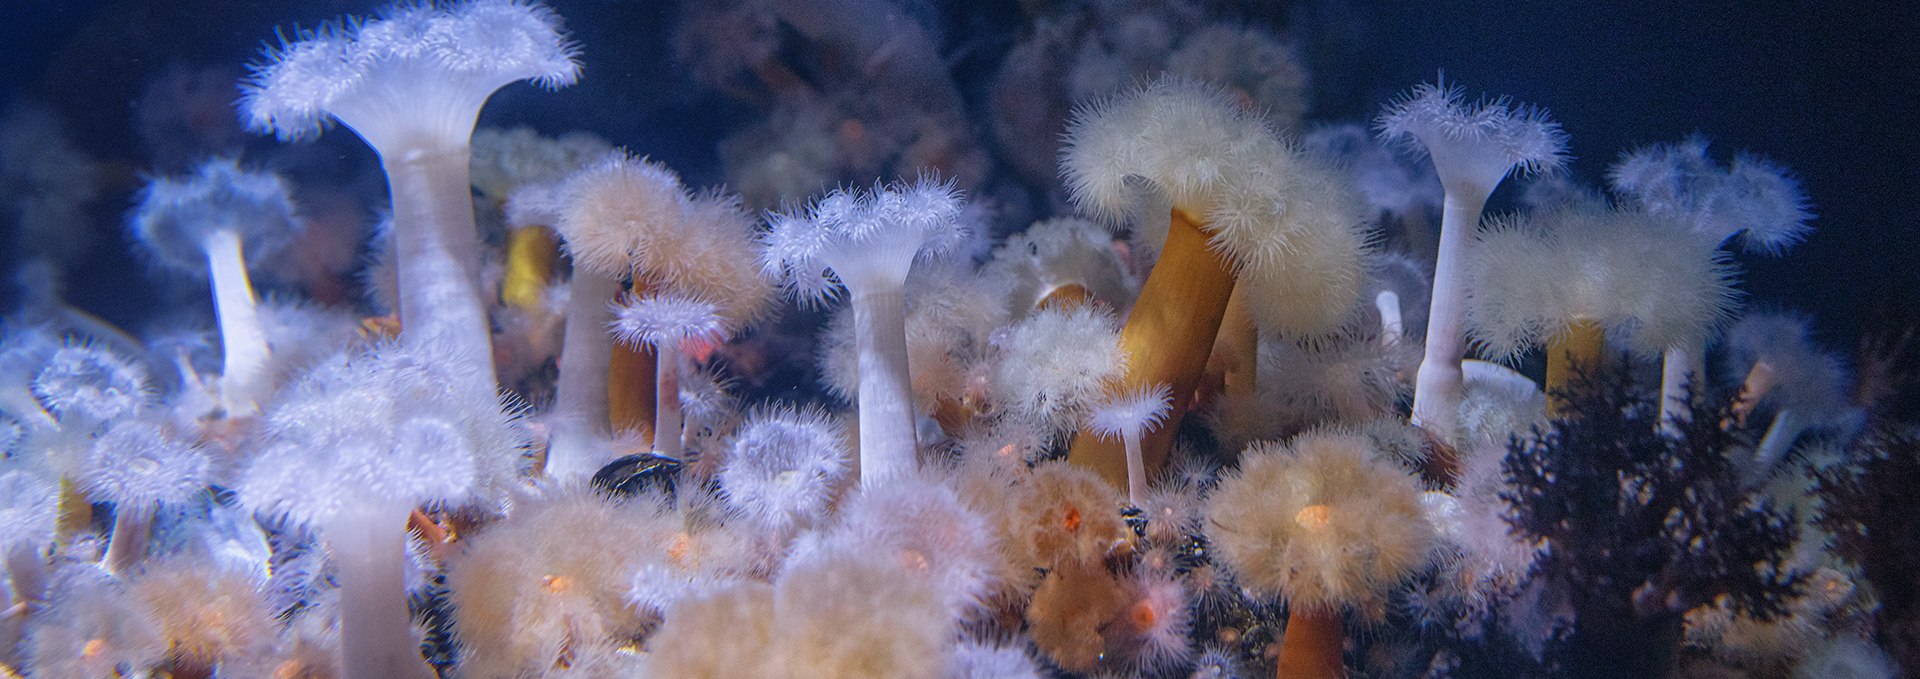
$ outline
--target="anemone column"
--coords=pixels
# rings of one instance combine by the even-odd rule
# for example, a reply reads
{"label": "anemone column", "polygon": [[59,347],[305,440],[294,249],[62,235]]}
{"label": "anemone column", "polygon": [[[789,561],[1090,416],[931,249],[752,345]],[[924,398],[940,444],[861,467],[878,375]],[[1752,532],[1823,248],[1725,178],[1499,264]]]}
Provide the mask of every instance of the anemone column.
{"label": "anemone column", "polygon": [[802,213],[772,214],[771,227],[763,236],[763,270],[782,281],[804,301],[821,301],[843,286],[850,299],[856,325],[859,379],[860,478],[866,487],[915,470],[917,450],[905,331],[905,281],[915,259],[939,255],[952,252],[968,231],[958,220],[960,199],[951,184],[924,178],[917,182],[878,187],[869,192],[836,191],[818,200]]}
{"label": "anemone column", "polygon": [[492,395],[495,384],[486,302],[477,278],[479,248],[473,220],[469,146],[477,114],[494,91],[520,80],[534,80],[549,87],[571,84],[580,71],[572,46],[562,35],[557,17],[540,5],[504,0],[477,0],[453,6],[404,6],[376,20],[347,22],[288,43],[256,67],[243,88],[242,112],[249,126],[290,140],[313,136],[329,116],[348,126],[380,155],[392,196],[393,241],[400,281],[400,310],[405,338],[449,349],[472,367],[457,378],[469,393]]}
{"label": "anemone column", "polygon": [[1129,505],[1144,508],[1147,489],[1147,477],[1141,442],[1143,434],[1159,425],[1171,407],[1170,391],[1163,384],[1111,395],[1094,406],[1090,427],[1104,437],[1118,437],[1123,441],[1126,455]]}
{"label": "anemone column", "polygon": [[397,261],[399,307],[403,336],[409,340],[441,343],[472,359],[490,386],[494,381],[489,324],[478,278],[479,248],[467,175],[471,153],[463,141],[456,147],[412,146],[397,154],[382,152],[382,163],[388,179],[392,209],[392,251]]}
{"label": "anemone column", "polygon": [[[1340,205],[1348,204],[1328,176],[1286,145],[1263,118],[1216,89],[1164,79],[1077,112],[1067,134],[1061,169],[1075,204],[1110,221],[1133,220],[1138,241],[1158,247],[1159,253],[1122,330],[1123,346],[1130,356],[1122,386],[1138,390],[1166,384],[1173,400],[1165,425],[1146,434],[1141,443],[1144,466],[1149,473],[1163,463],[1220,334],[1232,332],[1239,368],[1252,369],[1259,332],[1323,333],[1343,318],[1357,298],[1361,238]],[[1124,446],[1082,427],[1070,448],[1069,461],[1096,469],[1117,488],[1128,483]],[[1245,288],[1238,327],[1223,329],[1236,287]],[[1236,380],[1236,390],[1252,386],[1248,380]]]}
{"label": "anemone column", "polygon": [[287,244],[303,226],[292,205],[287,186],[272,173],[244,171],[231,158],[204,162],[190,178],[181,179],[159,178],[148,184],[130,218],[131,232],[157,261],[180,270],[205,270],[213,291],[224,363],[219,384],[220,405],[229,417],[254,415],[270,388],[270,349],[248,276],[247,259],[258,262]]}
{"label": "anemone column", "polygon": [[396,679],[424,678],[433,676],[414,644],[404,582],[407,534],[404,528],[409,510],[405,505],[368,505],[329,520],[322,526],[340,589],[340,645],[345,677],[392,677]]}
{"label": "anemone column", "polygon": [[1424,150],[1431,158],[1445,190],[1440,240],[1423,358],[1418,373],[1411,421],[1449,439],[1458,429],[1458,410],[1465,391],[1461,364],[1466,355],[1465,332],[1467,292],[1463,284],[1465,255],[1489,195],[1511,172],[1550,170],[1565,163],[1566,137],[1557,124],[1548,120],[1544,112],[1528,106],[1510,106],[1504,98],[1466,106],[1461,90],[1448,88],[1442,83],[1420,85],[1381,115],[1377,124],[1384,137],[1401,140]]}

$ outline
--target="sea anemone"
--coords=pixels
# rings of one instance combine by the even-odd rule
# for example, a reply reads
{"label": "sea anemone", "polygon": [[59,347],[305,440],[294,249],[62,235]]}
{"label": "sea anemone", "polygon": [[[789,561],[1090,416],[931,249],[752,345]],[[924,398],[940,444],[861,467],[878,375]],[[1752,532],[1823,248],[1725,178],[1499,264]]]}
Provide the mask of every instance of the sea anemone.
{"label": "sea anemone", "polygon": [[715,520],[713,511],[706,508],[707,497],[688,498],[676,492],[678,526],[644,547],[643,551],[652,554],[635,573],[626,594],[628,602],[643,613],[651,614],[666,610],[682,599],[701,595],[742,582],[762,577],[774,568],[776,558],[758,534]]}
{"label": "sea anemone", "polygon": [[1193,656],[1192,642],[1188,637],[1192,611],[1190,599],[1180,579],[1169,572],[1154,573],[1141,568],[1125,583],[1130,601],[1119,615],[1119,637],[1131,642],[1129,665],[1146,674],[1182,665]]}
{"label": "sea anemone", "polygon": [[1462,273],[1466,286],[1466,320],[1473,337],[1492,355],[1509,360],[1534,345],[1548,343],[1547,389],[1552,413],[1563,411],[1565,391],[1573,375],[1595,371],[1608,335],[1642,355],[1661,355],[1668,347],[1702,345],[1709,334],[1729,318],[1736,297],[1729,263],[1688,235],[1670,232],[1634,212],[1568,210],[1498,222],[1469,244]]}
{"label": "sea anemone", "polygon": [[[1348,315],[1362,279],[1358,212],[1335,208],[1349,205],[1330,177],[1281,141],[1264,119],[1239,107],[1216,89],[1190,82],[1162,79],[1080,109],[1069,126],[1060,166],[1074,204],[1109,222],[1133,219],[1137,232],[1163,244],[1122,331],[1122,345],[1132,360],[1122,383],[1127,388],[1165,383],[1174,397],[1167,426],[1142,444],[1149,469],[1162,464],[1219,335],[1238,338],[1239,369],[1250,376],[1255,362],[1250,322],[1267,331],[1315,334],[1329,331]],[[1116,486],[1125,480],[1125,455],[1118,441],[1105,442],[1083,429],[1070,450],[1068,459],[1094,467]],[[1255,308],[1246,303],[1268,294],[1285,296],[1285,301]],[[1246,286],[1241,305],[1231,303],[1237,284]],[[1158,210],[1166,210],[1168,228],[1161,230]],[[1230,318],[1230,306],[1248,318],[1245,322]]]}
{"label": "sea anemone", "polygon": [[1432,160],[1445,191],[1440,239],[1424,355],[1417,378],[1412,420],[1449,439],[1455,434],[1463,381],[1460,366],[1466,352],[1465,333],[1466,317],[1465,258],[1487,199],[1501,181],[1511,173],[1552,171],[1565,163],[1566,134],[1538,108],[1512,105],[1504,98],[1467,105],[1462,90],[1439,83],[1417,85],[1405,98],[1389,106],[1375,123],[1382,137],[1423,149]]}
{"label": "sea anemone", "polygon": [[1432,535],[1424,520],[1417,481],[1394,464],[1378,458],[1369,440],[1357,434],[1313,432],[1297,436],[1286,445],[1256,444],[1247,449],[1237,473],[1231,473],[1210,496],[1207,523],[1218,554],[1243,586],[1263,595],[1284,597],[1291,605],[1313,608],[1337,608],[1365,603],[1384,595],[1387,589],[1425,562]]}
{"label": "sea anemone", "polygon": [[1843,362],[1813,342],[1809,320],[1795,314],[1762,312],[1747,315],[1729,330],[1727,341],[1729,367],[1744,378],[1741,393],[1732,413],[1741,424],[1755,407],[1764,403],[1775,408],[1774,419],[1755,449],[1756,478],[1762,477],[1780,461],[1803,432],[1816,427],[1830,425],[1852,409],[1846,397],[1849,377]]}
{"label": "sea anemone", "polygon": [[[1255,223],[1272,222],[1274,226],[1248,227],[1244,236],[1238,231],[1216,235],[1216,242],[1240,253],[1236,293],[1252,325],[1263,335],[1315,340],[1336,334],[1351,324],[1367,280],[1368,253],[1372,245],[1374,224],[1360,197],[1335,170],[1316,159],[1289,149],[1296,156],[1273,184],[1252,196],[1237,197],[1232,210]],[[1278,230],[1288,234],[1284,239],[1269,232]],[[1229,243],[1229,235],[1246,243]]]}
{"label": "sea anemone", "polygon": [[366,353],[346,354],[322,363],[298,380],[265,415],[266,437],[236,486],[244,503],[263,513],[318,527],[325,538],[341,590],[341,634],[346,673],[353,676],[424,676],[429,672],[412,640],[404,581],[408,513],[423,503],[459,503],[491,495],[510,479],[524,443],[510,413],[493,394],[468,391],[473,364],[457,354],[430,352],[422,345],[382,345]]}
{"label": "sea anemone", "polygon": [[[1609,178],[1615,192],[1624,196],[1625,202],[1664,225],[1692,236],[1716,249],[1737,238],[1749,253],[1780,255],[1806,237],[1813,217],[1806,195],[1786,169],[1745,154],[1738,155],[1730,168],[1724,169],[1707,156],[1707,139],[1696,135],[1678,144],[1646,146],[1623,155],[1610,170]],[[1662,431],[1677,434],[1677,419],[1688,414],[1687,403],[1706,379],[1704,343],[1692,343],[1668,348],[1663,369]]]}
{"label": "sea anemone", "polygon": [[1035,465],[1020,487],[1015,504],[1000,515],[1003,546],[1017,569],[1046,568],[1065,561],[1099,562],[1116,546],[1127,539],[1129,532],[1119,513],[1124,499],[1097,474],[1076,465],[1049,462]]}
{"label": "sea anemone", "polygon": [[774,634],[784,626],[775,616],[774,588],[764,583],[746,582],[680,600],[664,612],[664,624],[648,639],[652,657],[648,668],[657,675],[693,679],[727,679],[735,677],[783,677],[787,667],[780,664],[772,646]]}
{"label": "sea anemone", "polygon": [[575,47],[563,36],[557,16],[543,6],[521,0],[474,0],[450,6],[402,5],[376,20],[353,20],[308,33],[269,52],[242,86],[241,115],[250,128],[291,140],[313,137],[330,116],[353,130],[381,156],[392,198],[392,252],[397,256],[401,315],[404,332],[418,340],[446,343],[476,369],[463,376],[476,389],[493,390],[495,383],[486,303],[479,286],[479,247],[472,208],[470,178],[470,140],[478,112],[496,89],[525,79],[553,88],[575,82],[580,70]]}
{"label": "sea anemone", "polygon": [[1076,429],[1103,393],[1112,388],[1127,367],[1126,355],[1121,351],[1118,328],[1111,315],[1099,307],[1077,305],[1064,308],[1040,309],[1008,327],[996,341],[1000,350],[990,381],[995,402],[1008,412],[1031,421],[1038,429],[1055,435]]}
{"label": "sea anemone", "polygon": [[953,632],[951,610],[944,605],[939,583],[926,578],[896,559],[872,559],[857,552],[840,552],[801,562],[783,572],[775,583],[773,608],[775,629],[771,643],[783,672],[774,676],[817,677],[932,679],[939,676]]}
{"label": "sea anemone", "polygon": [[140,364],[122,357],[104,347],[87,344],[68,344],[49,354],[33,378],[31,385],[33,394],[50,414],[59,420],[61,427],[82,431],[134,415],[154,402],[154,393],[147,370]]}
{"label": "sea anemone", "polygon": [[[604,437],[610,425],[608,375],[614,349],[608,326],[612,319],[610,303],[620,290],[622,280],[633,271],[635,252],[649,242],[675,243],[682,235],[686,195],[676,174],[661,165],[618,153],[570,176],[547,197],[553,202],[554,224],[575,264],[568,294],[564,338],[554,404],[549,416],[552,432],[549,438],[546,471],[551,478],[577,481],[597,471],[607,460],[590,454],[592,439]],[[533,201],[541,196],[522,192],[515,201]]]}
{"label": "sea anemone", "polygon": [[961,200],[951,183],[925,177],[913,183],[876,186],[872,191],[835,191],[814,201],[807,209],[773,213],[761,241],[766,248],[761,260],[766,275],[782,282],[794,297],[806,302],[821,302],[842,286],[847,291],[853,311],[860,369],[859,412],[861,484],[871,484],[914,471],[917,453],[905,327],[905,282],[915,261],[951,253],[965,238],[969,230],[958,220]]}
{"label": "sea anemone", "polygon": [[1210,498],[1207,513],[1208,534],[1219,562],[1232,571],[1237,582],[1259,596],[1281,596],[1289,605],[1290,617],[1280,667],[1317,676],[1335,676],[1341,668],[1340,609],[1380,602],[1394,586],[1428,562],[1434,530],[1424,519],[1417,480],[1392,463],[1379,459],[1370,442],[1362,435],[1323,431],[1299,435],[1286,444],[1254,444],[1243,453],[1239,469],[1222,481]]}
{"label": "sea anemone", "polygon": [[184,504],[203,491],[209,482],[211,460],[206,448],[169,425],[140,418],[118,422],[93,443],[79,481],[90,497],[115,504],[114,529],[105,564],[115,572],[124,572],[144,555],[155,510]]}
{"label": "sea anemone", "polygon": [[278,625],[261,592],[263,573],[253,573],[206,558],[176,554],[149,564],[128,587],[128,594],[158,625],[159,632],[166,640],[177,667],[209,670],[270,652]]}
{"label": "sea anemone", "polygon": [[1159,425],[1165,418],[1171,406],[1171,395],[1164,385],[1108,394],[1093,405],[1089,425],[1090,429],[1105,437],[1117,437],[1123,440],[1127,456],[1129,505],[1143,508],[1148,481],[1141,450],[1141,438],[1148,431]]}
{"label": "sea anemone", "polygon": [[45,611],[31,617],[23,654],[34,676],[85,677],[131,676],[146,672],[164,659],[168,642],[161,632],[159,622],[128,595],[123,584],[90,564],[76,564],[57,571]]}
{"label": "sea anemone", "polygon": [[1115,249],[1112,235],[1101,225],[1079,218],[1063,217],[1034,223],[1023,232],[1009,235],[1003,244],[994,250],[993,259],[985,267],[982,276],[1012,283],[1009,300],[1016,315],[1023,315],[1030,310],[1070,300],[1105,302],[1110,308],[1122,309],[1132,297],[1138,285]]}
{"label": "sea anemone", "polygon": [[1610,168],[1608,177],[1613,189],[1648,214],[1675,221],[1702,239],[1717,246],[1738,237],[1746,251],[1777,256],[1803,240],[1808,233],[1813,216],[1806,195],[1789,172],[1767,160],[1744,154],[1738,155],[1729,167],[1723,168],[1707,155],[1708,139],[1696,135],[1676,144],[1655,144],[1626,153]]}
{"label": "sea anemone", "polygon": [[839,422],[819,409],[766,408],[750,414],[744,423],[734,434],[717,479],[728,505],[746,521],[775,535],[787,535],[796,529],[823,520],[835,496],[851,470],[848,441]]}
{"label": "sea anemone", "polygon": [[717,305],[699,296],[664,290],[626,298],[614,305],[614,319],[608,324],[615,337],[625,345],[650,347],[656,359],[656,419],[653,431],[653,449],[655,453],[678,459],[684,456],[679,378],[684,360],[683,343],[716,342],[728,334],[728,327]]}
{"label": "sea anemone", "polygon": [[1137,506],[1147,523],[1144,535],[1150,543],[1163,549],[1191,536],[1201,534],[1201,493],[1206,487],[1183,474],[1194,463],[1190,458],[1182,457],[1169,466],[1159,483],[1153,484]]}
{"label": "sea anemone", "polygon": [[914,476],[884,486],[866,487],[849,497],[839,513],[840,522],[810,554],[796,556],[789,566],[816,558],[829,558],[834,554],[859,554],[876,561],[897,563],[909,577],[925,580],[953,619],[962,618],[992,591],[1001,568],[995,537],[985,517],[966,505],[952,489],[931,479]]}
{"label": "sea anemone", "polygon": [[1076,672],[1092,671],[1106,650],[1106,641],[1101,631],[1131,603],[1123,586],[1097,561],[1089,563],[1073,558],[1057,563],[1047,573],[1035,591],[1026,611],[1028,630],[1036,646],[1062,668]]}
{"label": "sea anemone", "polygon": [[216,159],[201,164],[190,179],[155,178],[143,189],[129,219],[129,229],[161,265],[181,271],[209,272],[220,329],[224,364],[220,386],[221,405],[231,417],[258,413],[258,402],[271,390],[268,339],[258,312],[248,274],[248,260],[258,264],[290,243],[305,226],[291,203],[288,186],[272,173],[243,171],[234,159]]}
{"label": "sea anemone", "polygon": [[464,666],[477,677],[520,677],[566,663],[575,648],[640,638],[645,618],[628,601],[633,577],[645,563],[666,560],[663,545],[680,526],[652,496],[618,502],[578,486],[553,489],[518,506],[511,517],[470,540],[450,566],[447,579],[457,632],[468,648]]}

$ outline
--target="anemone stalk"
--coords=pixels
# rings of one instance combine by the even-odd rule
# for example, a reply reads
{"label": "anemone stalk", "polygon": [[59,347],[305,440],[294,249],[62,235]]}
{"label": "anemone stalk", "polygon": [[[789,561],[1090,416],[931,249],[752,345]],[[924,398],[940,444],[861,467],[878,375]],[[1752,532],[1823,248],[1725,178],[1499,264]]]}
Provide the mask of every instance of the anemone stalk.
{"label": "anemone stalk", "polygon": [[[1167,242],[1156,264],[1147,278],[1121,332],[1122,348],[1128,356],[1128,369],[1120,385],[1122,389],[1140,389],[1167,384],[1173,401],[1166,424],[1146,434],[1142,442],[1142,456],[1146,468],[1159,468],[1167,458],[1176,430],[1204,373],[1234,287],[1234,280],[1225,258],[1207,246],[1207,237],[1199,223],[1185,212],[1175,208],[1171,213]],[[1068,461],[1094,470],[1116,487],[1127,486],[1127,456],[1123,442],[1083,430],[1076,435],[1068,453]]]}
{"label": "anemone stalk", "polygon": [[1411,420],[1414,424],[1431,429],[1444,438],[1451,438],[1457,429],[1458,411],[1464,391],[1464,376],[1461,366],[1466,354],[1465,326],[1466,308],[1463,268],[1466,248],[1484,207],[1485,196],[1460,196],[1450,189],[1444,198],[1442,222],[1423,358],[1417,373]]}
{"label": "anemone stalk", "polygon": [[860,436],[860,477],[863,484],[911,472],[917,448],[907,356],[904,285],[889,285],[882,281],[873,281],[871,285],[861,285],[848,281],[849,297],[854,320],[859,371],[858,415]]}
{"label": "anemone stalk", "polygon": [[220,395],[222,407],[230,417],[250,415],[258,412],[258,403],[266,398],[270,384],[266,374],[270,352],[267,338],[259,317],[255,297],[247,274],[239,233],[223,229],[209,232],[204,243],[214,297],[216,315],[221,333],[223,364]]}
{"label": "anemone stalk", "polygon": [[546,472],[550,478],[577,479],[589,477],[599,469],[599,461],[591,453],[596,433],[605,431],[610,422],[606,383],[613,353],[613,340],[607,329],[611,314],[608,305],[620,289],[619,281],[585,267],[576,267],[569,290],[562,351],[556,385],[552,436],[549,441]]}
{"label": "anemone stalk", "polygon": [[342,676],[357,678],[430,679],[434,675],[423,660],[411,628],[404,580],[406,540],[405,526],[410,507],[372,503],[330,518],[323,527],[340,589],[340,649]]}
{"label": "anemone stalk", "polygon": [[404,337],[409,341],[439,344],[471,360],[476,384],[483,382],[488,393],[496,382],[485,299],[480,290],[477,268],[480,253],[467,174],[470,163],[470,149],[463,143],[450,147],[432,143],[381,156],[388,179],[393,209],[393,249],[397,262],[399,309]]}

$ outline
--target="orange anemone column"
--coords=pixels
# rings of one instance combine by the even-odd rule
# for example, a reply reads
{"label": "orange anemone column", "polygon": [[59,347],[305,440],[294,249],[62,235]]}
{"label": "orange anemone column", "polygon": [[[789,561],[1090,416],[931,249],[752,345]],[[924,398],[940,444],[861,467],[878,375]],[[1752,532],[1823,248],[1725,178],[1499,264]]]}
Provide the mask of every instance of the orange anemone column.
{"label": "orange anemone column", "polygon": [[[634,347],[622,342],[614,342],[607,383],[610,426],[613,433],[632,432],[639,434],[642,440],[651,440],[656,408],[656,358],[652,351],[644,347]],[[645,294],[650,286],[644,277],[635,275],[631,291],[634,296]]]}
{"label": "orange anemone column", "polygon": [[[1149,474],[1164,464],[1181,421],[1202,378],[1234,288],[1234,280],[1226,260],[1209,246],[1208,239],[1199,222],[1177,207],[1171,213],[1168,237],[1159,259],[1148,276],[1122,330],[1121,341],[1129,363],[1121,385],[1128,390],[1162,384],[1170,386],[1173,400],[1167,422],[1142,437],[1142,455]],[[1117,488],[1128,487],[1124,445],[1118,438],[1104,439],[1083,429],[1076,434],[1069,450],[1068,461],[1094,470]]]}
{"label": "orange anemone column", "polygon": [[1343,675],[1343,654],[1344,633],[1339,611],[1296,607],[1290,610],[1279,655],[1276,675],[1278,679],[1340,679]]}

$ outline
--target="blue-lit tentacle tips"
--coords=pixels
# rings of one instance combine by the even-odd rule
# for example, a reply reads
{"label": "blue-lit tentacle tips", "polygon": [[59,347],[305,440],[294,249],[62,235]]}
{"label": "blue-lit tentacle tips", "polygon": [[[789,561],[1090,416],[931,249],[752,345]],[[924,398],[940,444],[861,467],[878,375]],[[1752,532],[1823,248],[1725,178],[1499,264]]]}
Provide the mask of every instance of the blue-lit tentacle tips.
{"label": "blue-lit tentacle tips", "polygon": [[242,118],[249,128],[293,140],[315,137],[329,117],[337,118],[380,149],[410,133],[428,131],[449,133],[464,141],[470,135],[474,116],[494,90],[524,79],[551,89],[571,84],[580,76],[577,47],[564,35],[558,16],[541,4],[519,0],[476,0],[452,5],[403,5],[371,20],[350,19],[303,33],[268,51],[242,86]]}

